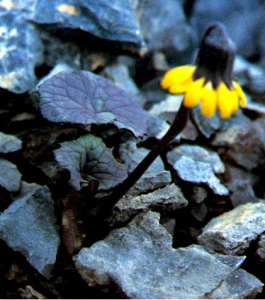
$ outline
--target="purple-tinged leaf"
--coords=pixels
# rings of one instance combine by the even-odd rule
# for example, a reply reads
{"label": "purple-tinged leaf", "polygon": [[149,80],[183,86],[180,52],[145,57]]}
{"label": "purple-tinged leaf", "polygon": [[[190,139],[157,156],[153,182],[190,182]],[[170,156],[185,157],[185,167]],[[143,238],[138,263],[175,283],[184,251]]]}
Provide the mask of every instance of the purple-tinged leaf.
{"label": "purple-tinged leaf", "polygon": [[147,126],[147,114],[141,107],[138,102],[124,91],[115,85],[110,81],[102,77],[89,72],[81,71],[73,72],[62,72],[45,81],[39,88],[40,98],[40,106],[43,116],[49,120],[55,122],[69,122],[87,125],[92,124],[113,124],[122,129],[127,129],[133,132],[135,136],[142,136],[146,132]]}
{"label": "purple-tinged leaf", "polygon": [[113,156],[111,149],[107,148],[101,139],[89,134],[84,136],[83,136],[74,141],[61,143],[61,148],[54,151],[55,157],[60,166],[68,170],[71,174],[70,184],[78,190],[80,190],[82,182],[93,180],[99,180],[99,189],[109,189],[124,181],[127,176],[127,170],[125,165],[118,163]]}

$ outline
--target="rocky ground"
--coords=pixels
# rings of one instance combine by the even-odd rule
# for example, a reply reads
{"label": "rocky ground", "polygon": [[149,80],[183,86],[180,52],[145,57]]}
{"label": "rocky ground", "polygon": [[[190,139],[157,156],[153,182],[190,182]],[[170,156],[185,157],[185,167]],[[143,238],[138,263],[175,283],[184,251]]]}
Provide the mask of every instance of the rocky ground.
{"label": "rocky ground", "polygon": [[[265,2],[260,0],[227,0],[223,1],[189,0],[111,0],[52,0],[0,0],[0,223],[0,298],[221,298],[264,298],[265,268],[265,105]],[[221,21],[238,47],[233,74],[238,78],[247,96],[247,106],[225,121],[216,115],[209,119],[201,115],[198,106],[191,110],[190,119],[183,133],[173,141],[131,190],[121,198],[106,218],[99,220],[93,205],[124,181],[127,176],[166,132],[182,101],[182,96],[170,95],[161,89],[159,84],[162,76],[171,67],[194,62],[200,39],[206,27],[214,21]]]}

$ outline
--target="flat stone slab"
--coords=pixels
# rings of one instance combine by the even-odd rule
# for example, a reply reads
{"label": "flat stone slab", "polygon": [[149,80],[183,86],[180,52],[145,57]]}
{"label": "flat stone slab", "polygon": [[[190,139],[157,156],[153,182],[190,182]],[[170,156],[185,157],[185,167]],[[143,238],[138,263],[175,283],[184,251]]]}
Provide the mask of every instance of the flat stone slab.
{"label": "flat stone slab", "polygon": [[60,240],[56,223],[56,219],[54,215],[53,201],[49,190],[47,186],[39,187],[28,184],[26,187],[24,183],[24,190],[20,198],[17,198],[0,216],[0,236],[13,250],[18,251],[24,255],[31,265],[41,273],[45,277],[50,278],[52,269],[55,262]]}
{"label": "flat stone slab", "polygon": [[214,251],[232,255],[240,255],[247,249],[251,241],[256,240],[265,230],[265,202],[259,202],[257,203],[249,203],[241,205],[226,213],[211,220],[205,227],[202,234],[198,238],[199,243],[208,249]]}
{"label": "flat stone slab", "polygon": [[230,274],[226,280],[210,295],[209,299],[254,299],[258,293],[262,292],[263,285],[261,281],[260,281],[254,276],[246,272],[245,270],[239,269]]}
{"label": "flat stone slab", "polygon": [[101,285],[107,288],[112,285],[117,286],[125,297],[147,299],[153,298],[160,299],[168,299],[177,298],[181,299],[194,298],[205,298],[220,286],[235,270],[238,264],[240,264],[238,260],[229,261],[233,267],[229,267],[229,263],[222,263],[223,258],[217,257],[205,251],[203,247],[195,245],[186,248],[172,249],[172,238],[165,228],[159,224],[159,214],[151,212],[138,215],[127,227],[115,230],[113,230],[105,240],[98,242],[89,248],[83,248],[74,258],[75,263],[79,272],[84,279],[90,286]]}
{"label": "flat stone slab", "polygon": [[220,195],[228,195],[229,193],[228,189],[220,182],[219,178],[215,175],[212,167],[210,163],[205,162],[197,161],[187,156],[183,156],[175,162],[173,166],[182,180],[196,184],[204,184],[208,186],[215,194]]}
{"label": "flat stone slab", "polygon": [[164,211],[168,212],[172,211],[176,209],[184,208],[188,203],[181,191],[179,187],[174,184],[172,184],[162,188],[154,191],[150,193],[137,196],[124,196],[115,206],[111,218],[111,223],[117,224],[115,223],[125,222],[135,215],[140,212],[145,212],[149,210],[154,209],[159,212]]}

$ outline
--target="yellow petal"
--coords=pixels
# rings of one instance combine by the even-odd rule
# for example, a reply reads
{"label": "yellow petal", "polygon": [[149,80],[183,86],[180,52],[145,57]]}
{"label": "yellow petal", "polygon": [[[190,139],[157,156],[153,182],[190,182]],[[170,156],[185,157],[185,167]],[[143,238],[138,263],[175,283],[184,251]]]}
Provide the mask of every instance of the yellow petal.
{"label": "yellow petal", "polygon": [[233,86],[235,89],[240,100],[240,103],[241,107],[245,107],[246,103],[246,98],[244,93],[239,83],[235,81],[233,81]]}
{"label": "yellow petal", "polygon": [[173,93],[182,93],[187,89],[183,88],[186,87],[187,83],[188,80],[189,82],[192,78],[193,74],[195,70],[195,66],[189,65],[184,65],[186,66],[177,67],[172,69],[167,72],[166,73],[162,79],[161,83],[161,87],[164,89],[168,89]]}
{"label": "yellow petal", "polygon": [[203,88],[203,93],[201,101],[201,113],[207,117],[211,117],[215,112],[217,108],[217,93],[210,82],[208,82]]}
{"label": "yellow petal", "polygon": [[229,118],[233,111],[233,110],[235,103],[235,99],[237,100],[235,93],[234,93],[222,82],[221,82],[218,88],[217,92],[217,106],[220,112],[221,119],[222,118]]}
{"label": "yellow petal", "polygon": [[200,79],[193,81],[188,87],[183,100],[183,105],[188,108],[192,108],[193,107],[201,100],[202,96],[203,88],[204,78],[200,78]]}
{"label": "yellow petal", "polygon": [[168,90],[170,93],[175,94],[181,94],[185,93],[188,87],[193,81],[192,77],[187,79],[184,82],[177,84],[171,86]]}
{"label": "yellow petal", "polygon": [[236,112],[238,110],[239,106],[238,94],[237,94],[236,90],[232,90],[231,93],[232,93],[231,98],[232,104],[233,102],[232,110],[232,114]]}

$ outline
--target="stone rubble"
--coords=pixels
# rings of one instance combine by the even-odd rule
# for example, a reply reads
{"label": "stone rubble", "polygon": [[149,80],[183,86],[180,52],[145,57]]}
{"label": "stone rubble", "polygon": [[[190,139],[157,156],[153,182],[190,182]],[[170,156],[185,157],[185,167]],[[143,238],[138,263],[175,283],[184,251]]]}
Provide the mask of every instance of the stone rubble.
{"label": "stone rubble", "polygon": [[[116,286],[126,298],[147,299],[153,298],[162,299],[180,298],[178,299],[213,298],[219,296],[224,290],[226,295],[236,298],[240,295],[254,295],[261,290],[262,282],[247,273],[246,279],[252,279],[248,284],[249,288],[242,286],[246,272],[237,272],[237,270],[245,258],[231,258],[225,261],[223,257],[217,257],[205,251],[203,247],[195,245],[185,248],[173,249],[171,236],[163,226],[159,224],[159,214],[151,212],[138,216],[124,228],[114,230],[103,240],[96,243],[89,248],[83,248],[74,258],[77,269],[85,281],[91,286],[100,285],[108,289],[112,286]],[[230,277],[234,275],[236,273],[234,282]]]}
{"label": "stone rubble", "polygon": [[204,228],[202,233],[198,238],[199,243],[209,250],[231,255],[242,255],[252,241],[256,240],[265,230],[265,202],[258,202],[256,203],[247,203],[239,206],[230,211],[211,220]]}

